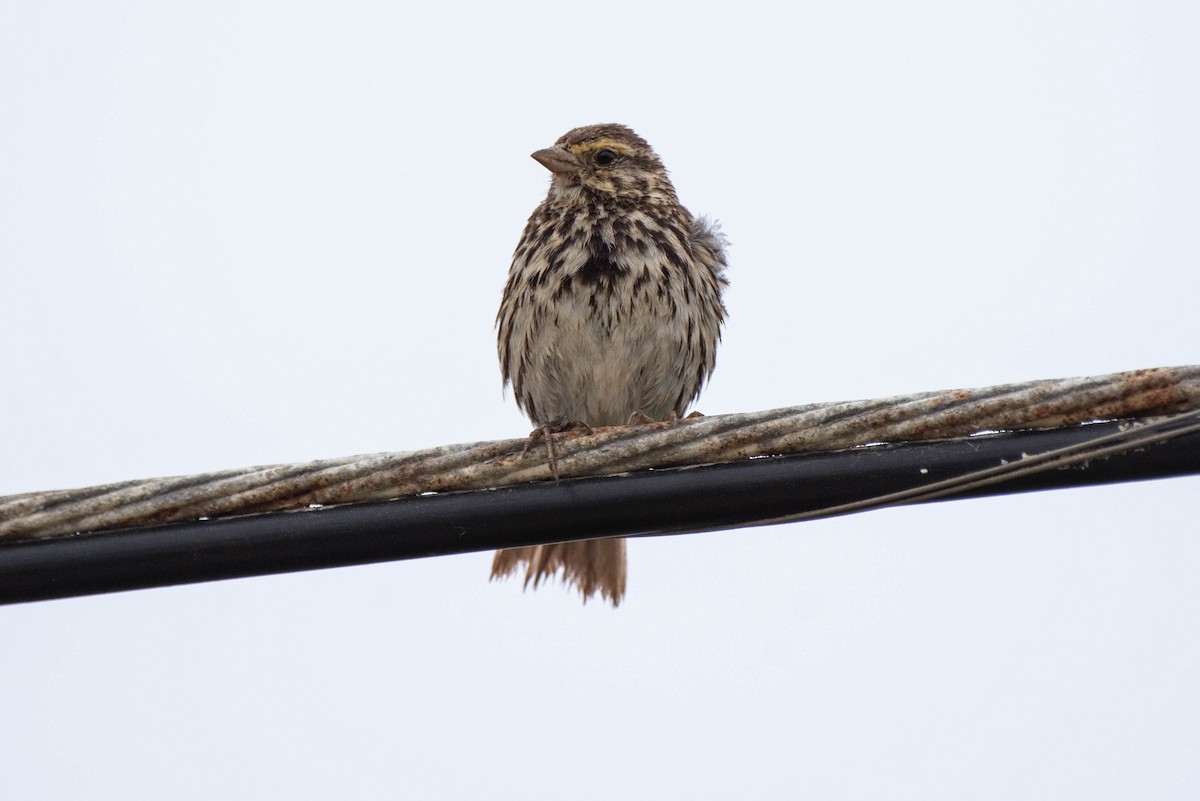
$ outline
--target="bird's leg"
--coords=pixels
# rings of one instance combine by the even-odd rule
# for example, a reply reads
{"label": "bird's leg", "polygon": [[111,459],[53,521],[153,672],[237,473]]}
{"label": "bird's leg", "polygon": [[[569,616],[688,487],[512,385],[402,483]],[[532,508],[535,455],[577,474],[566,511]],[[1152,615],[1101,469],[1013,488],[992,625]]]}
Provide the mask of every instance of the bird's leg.
{"label": "bird's leg", "polygon": [[658,422],[640,410],[636,410],[629,415],[626,425],[644,425]]}
{"label": "bird's leg", "polygon": [[561,423],[544,425],[531,431],[521,456],[526,456],[539,440],[544,440],[546,448],[548,463],[555,480],[560,478],[557,466],[557,456],[554,444],[554,435],[571,431],[579,431],[586,434],[592,433],[592,428],[580,420],[572,420]]}

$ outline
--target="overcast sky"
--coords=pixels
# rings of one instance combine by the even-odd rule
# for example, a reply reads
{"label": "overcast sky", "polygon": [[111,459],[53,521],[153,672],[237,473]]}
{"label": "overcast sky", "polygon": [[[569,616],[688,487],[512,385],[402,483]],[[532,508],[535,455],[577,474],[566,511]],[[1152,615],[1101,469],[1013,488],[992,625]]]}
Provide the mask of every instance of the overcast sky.
{"label": "overcast sky", "polygon": [[[1199,362],[1200,232],[1200,6],[1187,2],[589,4],[4,2],[0,7],[0,375],[0,494],[526,435],[529,425],[501,390],[492,325],[512,250],[549,177],[528,154],[582,123],[626,122],[654,144],[689,209],[720,218],[731,241],[729,323],[713,380],[697,407],[707,414]],[[518,583],[490,584],[485,553],[0,608],[0,795],[6,798],[845,798],[932,799],[1195,798],[1200,792],[1200,540],[1196,533],[1198,478],[879,511],[838,520],[631,542],[628,602],[616,611],[554,586],[523,594]]]}

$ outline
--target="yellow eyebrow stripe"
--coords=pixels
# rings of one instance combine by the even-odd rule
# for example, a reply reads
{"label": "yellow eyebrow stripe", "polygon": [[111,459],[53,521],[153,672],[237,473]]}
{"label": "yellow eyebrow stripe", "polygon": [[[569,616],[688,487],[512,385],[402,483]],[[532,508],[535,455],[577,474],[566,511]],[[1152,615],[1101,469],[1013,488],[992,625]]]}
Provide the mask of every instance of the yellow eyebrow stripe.
{"label": "yellow eyebrow stripe", "polygon": [[572,146],[567,148],[573,153],[577,155],[586,152],[593,152],[606,148],[619,155],[627,156],[632,155],[633,151],[630,147],[625,144],[615,140],[602,138],[602,139],[593,140]]}

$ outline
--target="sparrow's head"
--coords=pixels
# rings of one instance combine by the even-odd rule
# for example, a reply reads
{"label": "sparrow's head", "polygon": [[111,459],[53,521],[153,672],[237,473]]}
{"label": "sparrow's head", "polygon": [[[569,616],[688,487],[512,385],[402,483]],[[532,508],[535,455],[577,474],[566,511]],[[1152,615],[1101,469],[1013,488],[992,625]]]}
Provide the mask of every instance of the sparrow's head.
{"label": "sparrow's head", "polygon": [[553,173],[551,195],[569,193],[583,188],[600,194],[665,202],[677,202],[676,195],[663,164],[647,142],[626,126],[615,124],[599,124],[574,129],[566,133],[551,147],[533,152],[532,157]]}

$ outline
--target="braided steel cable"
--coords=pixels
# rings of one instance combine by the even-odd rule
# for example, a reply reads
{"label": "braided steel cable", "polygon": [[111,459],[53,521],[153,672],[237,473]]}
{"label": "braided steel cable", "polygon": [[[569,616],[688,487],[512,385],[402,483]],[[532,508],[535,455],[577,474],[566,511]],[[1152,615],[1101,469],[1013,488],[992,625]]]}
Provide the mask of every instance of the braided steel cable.
{"label": "braided steel cable", "polygon": [[[1200,365],[1140,370],[1086,378],[1055,379],[966,390],[931,392],[873,400],[814,404],[752,413],[712,416],[679,422],[616,427],[555,435],[558,475],[563,478],[615,475],[643,469],[733,462],[757,456],[837,451],[870,444],[940,440],[984,432],[1052,428],[1096,421],[1183,414],[1200,410]],[[75,490],[28,493],[0,498],[0,543],[67,537],[83,532],[96,532],[398,498],[422,494],[513,486],[553,477],[542,450],[528,450],[525,439],[444,446],[410,453],[387,453],[118,483]]]}

